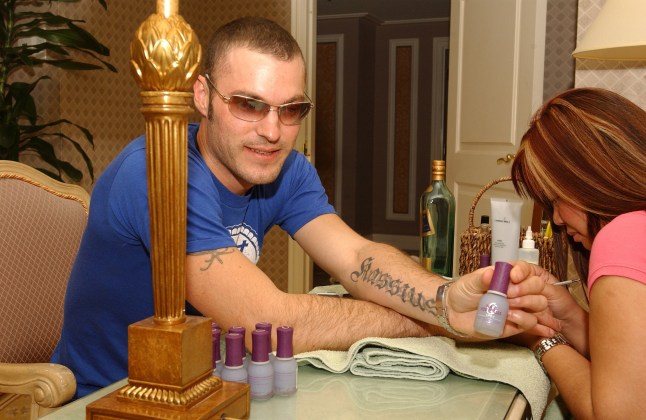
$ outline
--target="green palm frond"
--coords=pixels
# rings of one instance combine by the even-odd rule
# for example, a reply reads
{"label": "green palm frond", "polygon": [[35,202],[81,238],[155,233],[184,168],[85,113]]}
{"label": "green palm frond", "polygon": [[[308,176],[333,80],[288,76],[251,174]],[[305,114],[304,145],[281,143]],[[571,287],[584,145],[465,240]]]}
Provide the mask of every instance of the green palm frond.
{"label": "green palm frond", "polygon": [[[0,107],[0,159],[18,160],[23,152],[35,153],[41,161],[51,166],[54,171],[44,168],[37,169],[61,181],[64,177],[73,181],[80,181],[83,177],[83,172],[68,162],[60,159],[54,146],[59,141],[70,144],[83,159],[87,173],[94,181],[94,171],[92,163],[83,146],[95,147],[93,137],[88,129],[65,119],[43,123],[39,121],[37,103],[31,93],[38,84],[50,78],[46,76],[40,76],[31,81],[13,81],[12,76],[20,70],[26,70],[26,74],[33,74],[33,68],[41,66],[51,66],[67,71],[103,70],[118,71],[108,60],[110,50],[82,26],[85,22],[53,13],[47,8],[54,3],[78,3],[84,0],[1,0],[0,5],[0,88],[2,93]],[[64,127],[71,127],[77,134],[74,138],[60,130]],[[106,0],[96,0],[106,11],[107,5]]]}

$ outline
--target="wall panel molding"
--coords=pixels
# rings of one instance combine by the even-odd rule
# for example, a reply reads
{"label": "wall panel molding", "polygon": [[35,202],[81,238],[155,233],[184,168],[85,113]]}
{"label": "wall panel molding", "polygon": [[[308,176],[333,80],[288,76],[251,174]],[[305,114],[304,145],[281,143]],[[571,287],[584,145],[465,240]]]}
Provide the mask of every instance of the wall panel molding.
{"label": "wall panel molding", "polygon": [[344,34],[329,34],[327,35],[319,35],[317,38],[317,43],[332,43],[336,44],[336,83],[335,124],[335,164],[334,201],[334,205],[338,215],[342,216],[343,159],[343,138],[344,88],[344,79],[343,74],[345,66],[344,59]]}
{"label": "wall panel molding", "polygon": [[[416,178],[416,172],[418,107],[419,40],[415,38],[409,39],[392,39],[389,43],[388,107],[387,138],[387,166],[386,189],[386,220],[414,221],[417,210],[417,197],[415,192]],[[408,149],[408,164],[407,179],[403,180],[399,179],[395,176],[396,166],[396,144],[407,141]],[[398,96],[402,92],[409,95],[410,102],[408,106],[408,139],[398,137],[397,124],[401,124],[401,119],[406,117],[397,106]],[[410,86],[398,86],[398,55],[405,51],[410,51],[410,65],[408,74]],[[406,212],[395,212],[396,188],[401,187],[396,182],[402,183],[406,181]]]}

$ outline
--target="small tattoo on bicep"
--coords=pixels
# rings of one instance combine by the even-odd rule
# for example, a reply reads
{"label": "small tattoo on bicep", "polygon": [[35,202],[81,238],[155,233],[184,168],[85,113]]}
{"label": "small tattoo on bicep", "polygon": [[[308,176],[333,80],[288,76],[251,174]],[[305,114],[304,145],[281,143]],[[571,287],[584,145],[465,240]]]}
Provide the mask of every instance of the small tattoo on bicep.
{"label": "small tattoo on bicep", "polygon": [[389,274],[377,268],[372,269],[373,257],[369,257],[362,262],[359,270],[352,272],[350,277],[353,282],[357,282],[360,280],[394,297],[399,297],[402,301],[420,309],[421,311],[435,314],[435,298],[425,298],[422,292],[417,292],[416,289],[400,279],[395,279]]}
{"label": "small tattoo on bicep", "polygon": [[230,254],[236,251],[237,248],[233,247],[224,248],[212,250],[202,251],[191,253],[188,254],[196,256],[201,255],[206,255],[207,257],[204,261],[204,266],[199,268],[201,271],[205,271],[209,269],[213,265],[214,261],[216,261],[221,264],[225,263],[221,258],[222,255]]}

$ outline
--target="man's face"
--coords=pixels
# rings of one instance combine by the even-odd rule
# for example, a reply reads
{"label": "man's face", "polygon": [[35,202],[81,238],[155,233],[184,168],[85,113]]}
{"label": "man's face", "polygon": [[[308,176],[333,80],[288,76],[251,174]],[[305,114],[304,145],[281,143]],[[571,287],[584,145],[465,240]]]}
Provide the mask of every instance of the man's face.
{"label": "man's face", "polygon": [[[200,149],[209,167],[223,184],[234,193],[243,194],[254,185],[269,183],[276,179],[286,159],[293,148],[299,131],[300,125],[287,126],[280,122],[277,110],[273,109],[262,119],[255,122],[243,121],[232,114],[227,105],[205,79],[204,84],[210,91],[208,118],[203,118],[198,139]],[[269,55],[259,53],[243,48],[235,48],[229,54],[225,70],[211,78],[220,93],[225,96],[240,95],[261,100],[272,105],[277,105],[306,100],[304,94],[304,64],[299,56],[288,62],[279,60]]]}

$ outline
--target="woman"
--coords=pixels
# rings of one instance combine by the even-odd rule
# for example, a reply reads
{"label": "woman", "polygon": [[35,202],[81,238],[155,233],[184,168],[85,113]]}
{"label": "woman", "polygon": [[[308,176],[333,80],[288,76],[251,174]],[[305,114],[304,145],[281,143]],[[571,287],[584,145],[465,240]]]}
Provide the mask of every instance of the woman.
{"label": "woman", "polygon": [[[643,418],[646,406],[646,112],[620,95],[602,89],[582,88],[565,91],[550,100],[535,114],[523,138],[512,168],[512,179],[517,192],[538,202],[550,214],[555,232],[555,250],[560,259],[556,276],[563,279],[566,272],[567,250],[571,252],[577,272],[587,288],[589,313],[579,307],[565,287],[547,285],[544,290],[554,316],[561,321],[561,335],[550,339],[525,334],[522,338],[523,344],[534,350],[562,396],[571,413],[578,419],[599,418]],[[558,280],[550,276],[548,284]]]}

